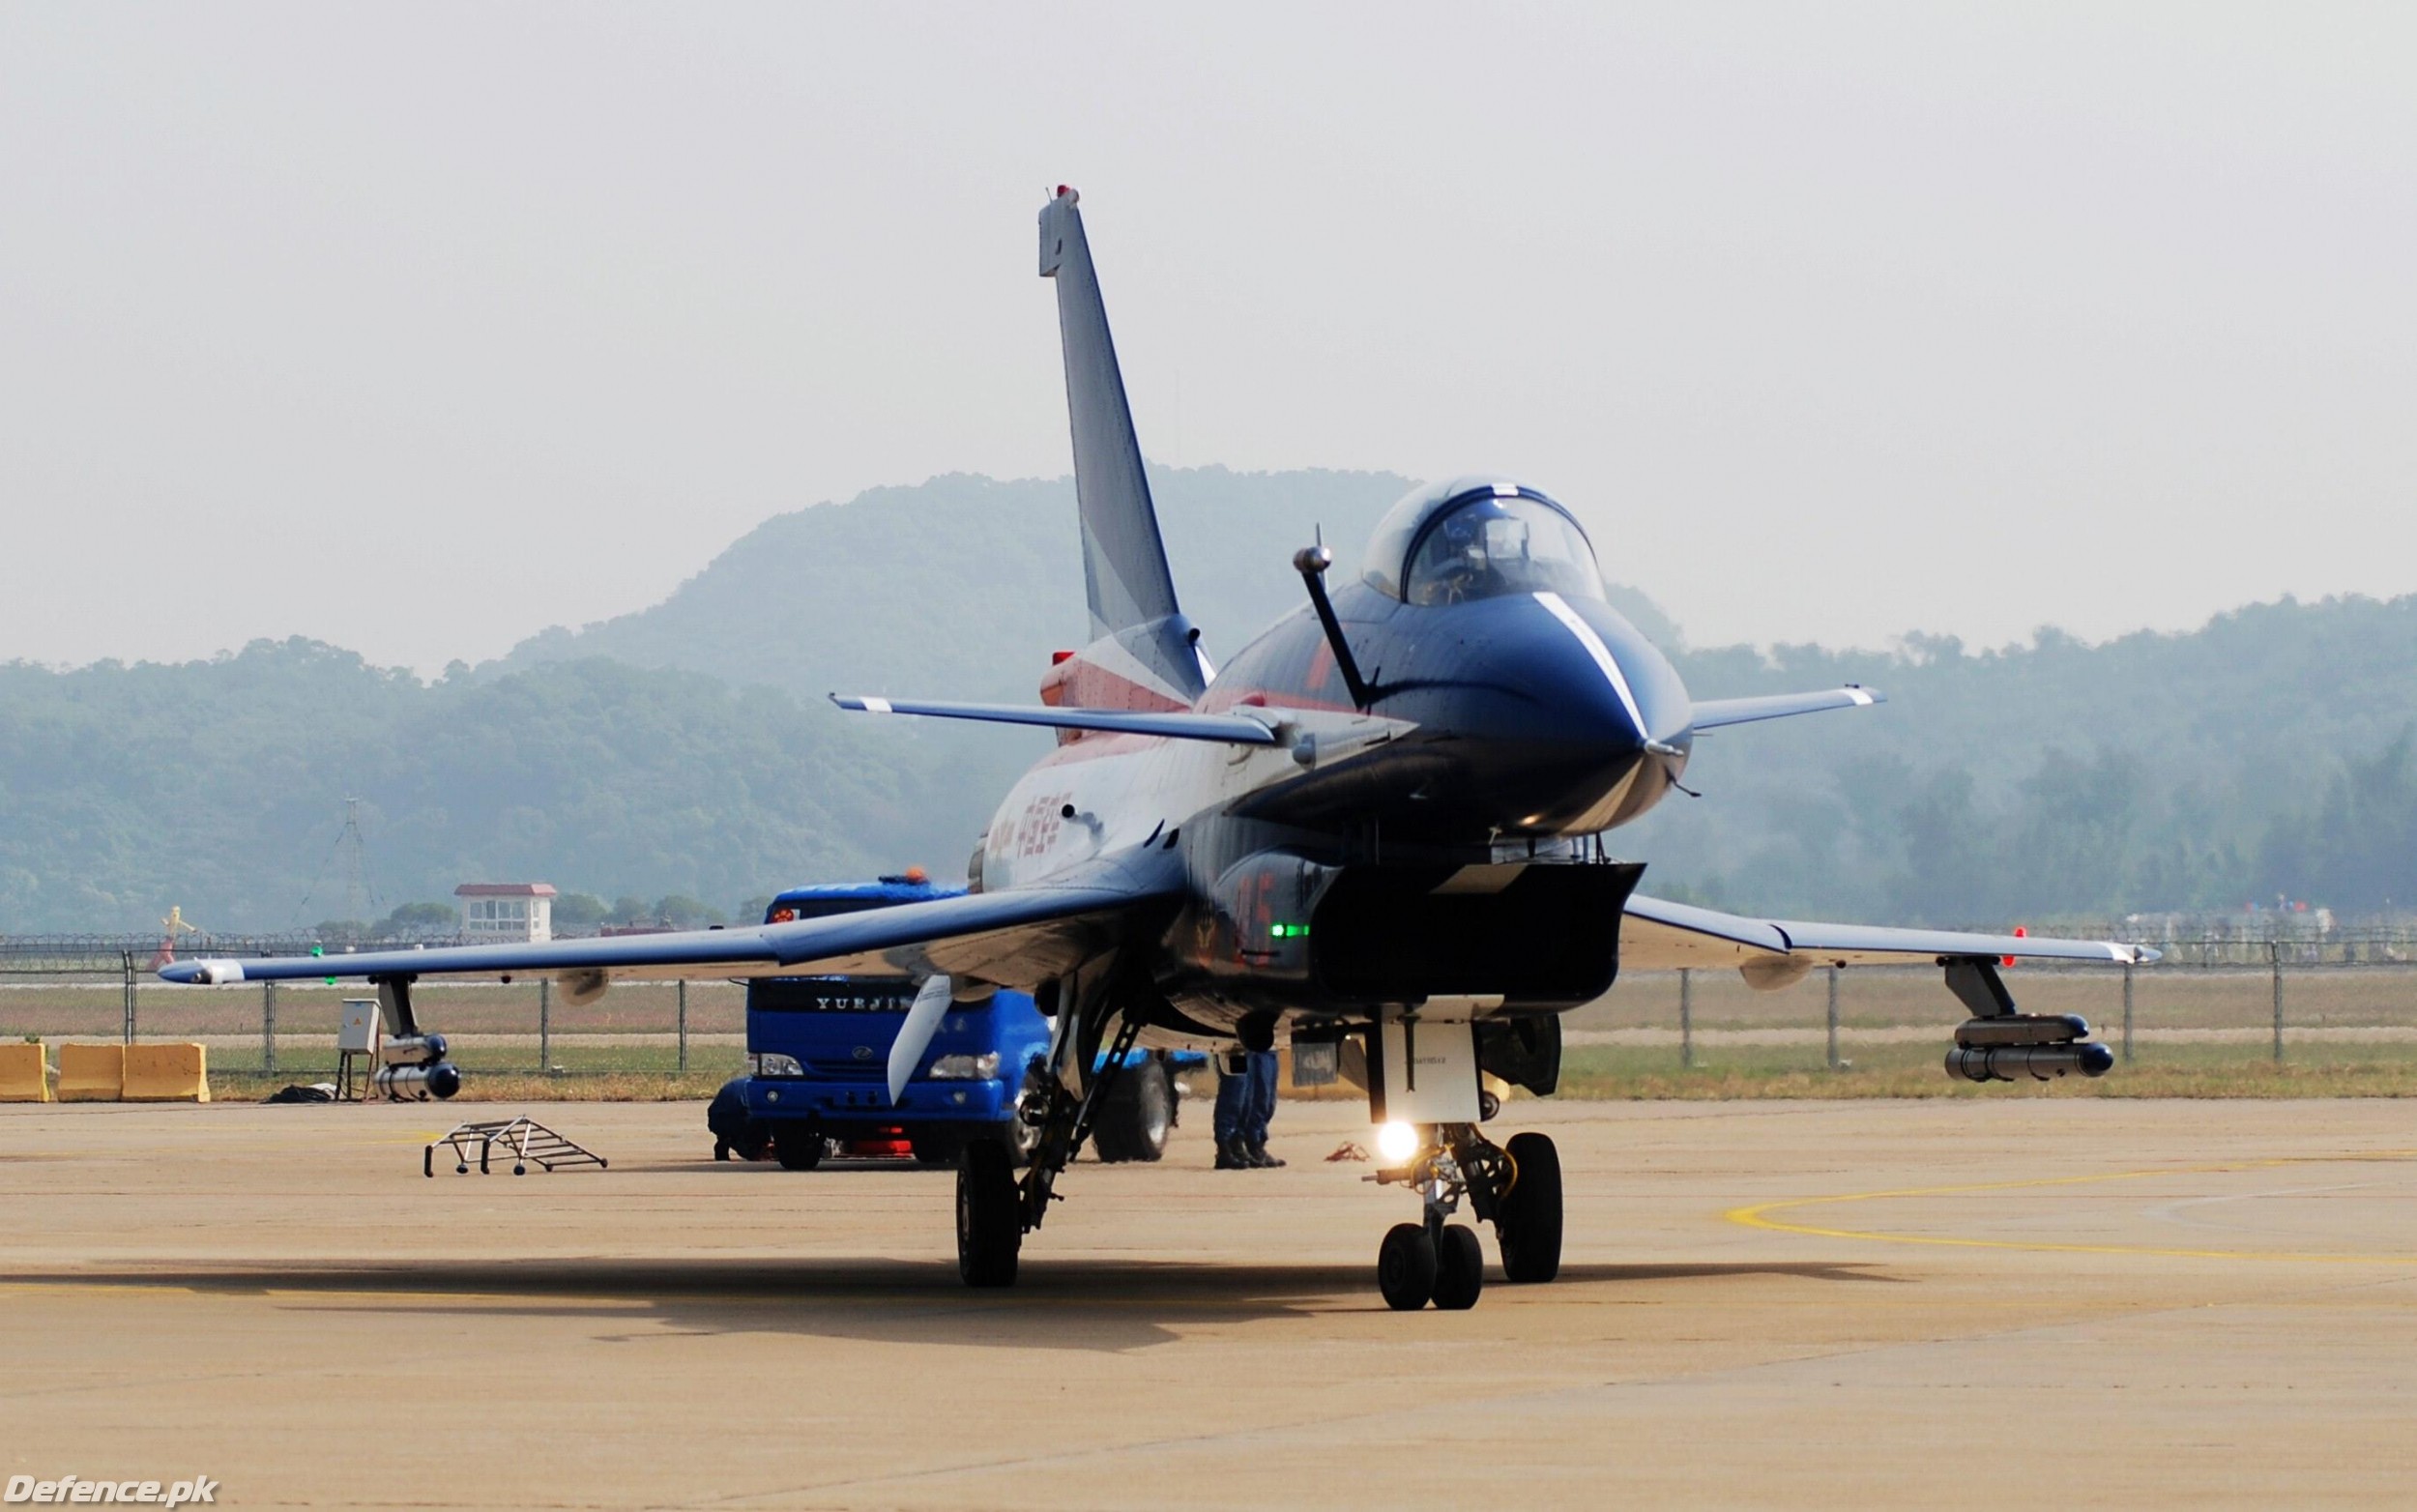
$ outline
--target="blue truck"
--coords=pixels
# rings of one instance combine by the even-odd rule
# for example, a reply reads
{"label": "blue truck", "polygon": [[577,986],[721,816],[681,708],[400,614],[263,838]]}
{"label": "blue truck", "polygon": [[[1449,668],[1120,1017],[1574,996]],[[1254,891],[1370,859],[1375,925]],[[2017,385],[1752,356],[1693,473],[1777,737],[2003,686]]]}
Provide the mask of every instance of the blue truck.
{"label": "blue truck", "polygon": [[[889,1100],[887,1077],[888,1055],[919,986],[912,977],[857,975],[757,977],[746,984],[747,1071],[722,1088],[708,1113],[717,1158],[773,1159],[789,1170],[811,1170],[829,1155],[910,1155],[920,1164],[953,1166],[973,1140],[1004,1142],[1018,1160],[1029,1151],[1034,1131],[1016,1114],[1028,1065],[1046,1050],[1052,1028],[1027,994],[1002,989],[981,1000],[953,1003],[897,1102]],[[1177,1119],[1176,1072],[1205,1056],[1136,1051],[1112,1083],[1094,1124],[1092,1147],[1102,1160],[1157,1160]],[[804,887],[781,892],[767,909],[767,923],[820,917],[952,896],[961,890],[935,886],[917,870],[869,883]]]}

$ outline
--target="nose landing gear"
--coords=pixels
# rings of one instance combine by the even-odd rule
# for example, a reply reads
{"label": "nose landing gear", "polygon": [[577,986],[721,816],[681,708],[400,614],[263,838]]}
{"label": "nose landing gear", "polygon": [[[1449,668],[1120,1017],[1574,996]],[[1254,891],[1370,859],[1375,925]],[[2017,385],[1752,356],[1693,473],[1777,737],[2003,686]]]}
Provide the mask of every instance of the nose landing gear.
{"label": "nose landing gear", "polygon": [[1548,1136],[1533,1131],[1513,1136],[1505,1148],[1493,1146],[1471,1124],[1442,1125],[1406,1166],[1368,1178],[1379,1182],[1409,1184],[1420,1190],[1425,1221],[1398,1224],[1387,1233],[1379,1252],[1378,1276],[1381,1294],[1394,1310],[1419,1310],[1431,1301],[1441,1310],[1465,1310],[1475,1305],[1484,1284],[1484,1257],[1475,1229],[1447,1221],[1466,1196],[1475,1218],[1495,1224],[1506,1280],[1516,1283],[1547,1282],[1558,1274],[1562,1237],[1562,1192],[1558,1149]]}
{"label": "nose landing gear", "polygon": [[1562,1181],[1557,1148],[1548,1135],[1526,1131],[1509,1139],[1504,1153],[1510,1174],[1509,1183],[1495,1194],[1495,1220],[1505,1278],[1513,1283],[1538,1283],[1554,1281],[1558,1271],[1563,1231]]}
{"label": "nose landing gear", "polygon": [[1389,1306],[1396,1310],[1409,1311],[1423,1308],[1433,1295],[1440,1266],[1439,1249],[1425,1225],[1401,1222],[1388,1231],[1380,1248],[1378,1266],[1379,1289]]}

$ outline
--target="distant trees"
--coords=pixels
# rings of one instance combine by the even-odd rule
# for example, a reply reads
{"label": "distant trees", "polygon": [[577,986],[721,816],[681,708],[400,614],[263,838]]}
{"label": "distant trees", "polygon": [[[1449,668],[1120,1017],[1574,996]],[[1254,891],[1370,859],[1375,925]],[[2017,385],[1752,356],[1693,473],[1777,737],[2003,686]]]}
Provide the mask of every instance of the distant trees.
{"label": "distant trees", "polygon": [[671,894],[660,899],[656,906],[656,915],[660,919],[679,928],[694,928],[713,924],[727,923],[727,916],[721,910],[693,897],[683,894]]}
{"label": "distant trees", "polygon": [[[102,664],[68,671],[0,663],[0,934],[76,929],[150,930],[172,903],[217,931],[292,929],[304,900],[328,897],[330,857],[350,798],[358,798],[369,879],[392,897],[442,897],[466,877],[598,877],[640,898],[626,916],[655,917],[662,895],[727,901],[801,882],[862,877],[924,854],[890,850],[889,817],[930,804],[899,760],[839,750],[837,715],[778,694],[742,696],[714,680],[593,660],[545,666],[526,674],[423,683],[328,646],[261,642],[231,655],[172,666]],[[381,920],[326,918],[329,939],[375,934]]]}
{"label": "distant trees", "polygon": [[2417,903],[2417,727],[2403,729],[2391,742],[2368,758],[2349,757],[2328,782],[2319,800],[2286,815],[2270,829],[2257,857],[2264,886],[2274,893],[2358,910],[2379,910]]}
{"label": "distant trees", "polygon": [[1858,681],[1886,690],[1890,703],[1873,711],[1740,728],[1699,741],[1687,780],[1706,800],[1668,802],[1614,844],[1652,864],[1644,887],[1662,895],[1681,887],[1780,915],[1987,924],[2169,910],[2234,910],[2285,896],[2355,914],[2417,901],[2417,597],[2250,605],[2189,634],[2135,634],[2097,647],[2044,631],[2032,645],[1974,653],[1952,637],[1909,636],[1896,654],[1728,647],[1683,653],[1674,658],[1692,692],[1713,698]]}
{"label": "distant trees", "polygon": [[558,931],[576,931],[593,929],[609,917],[608,905],[600,898],[592,893],[572,892],[560,895],[554,900],[551,911],[552,919]]}
{"label": "distant trees", "polygon": [[389,936],[404,936],[421,933],[455,933],[460,926],[460,912],[454,904],[441,902],[422,902],[402,905],[394,909],[377,927],[380,933]]}

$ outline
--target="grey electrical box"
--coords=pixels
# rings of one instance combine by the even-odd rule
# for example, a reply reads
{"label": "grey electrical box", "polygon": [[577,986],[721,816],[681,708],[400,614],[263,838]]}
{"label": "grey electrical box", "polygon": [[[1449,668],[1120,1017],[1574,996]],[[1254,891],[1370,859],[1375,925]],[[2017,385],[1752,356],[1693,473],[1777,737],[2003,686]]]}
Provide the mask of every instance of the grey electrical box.
{"label": "grey electrical box", "polygon": [[338,1053],[369,1054],[377,1051],[382,1025],[378,1002],[373,999],[349,999],[343,1001],[339,1029]]}

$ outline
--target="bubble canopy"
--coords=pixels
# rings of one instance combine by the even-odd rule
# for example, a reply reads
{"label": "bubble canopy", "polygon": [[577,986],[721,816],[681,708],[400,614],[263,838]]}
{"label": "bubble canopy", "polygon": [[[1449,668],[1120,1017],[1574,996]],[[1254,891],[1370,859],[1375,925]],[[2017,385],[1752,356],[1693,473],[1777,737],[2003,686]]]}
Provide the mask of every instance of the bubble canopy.
{"label": "bubble canopy", "polygon": [[1362,581],[1390,596],[1417,606],[1437,606],[1505,595],[1552,591],[1567,598],[1604,599],[1600,570],[1587,536],[1565,509],[1537,490],[1507,482],[1463,480],[1420,489],[1396,504],[1378,524],[1367,548]]}

